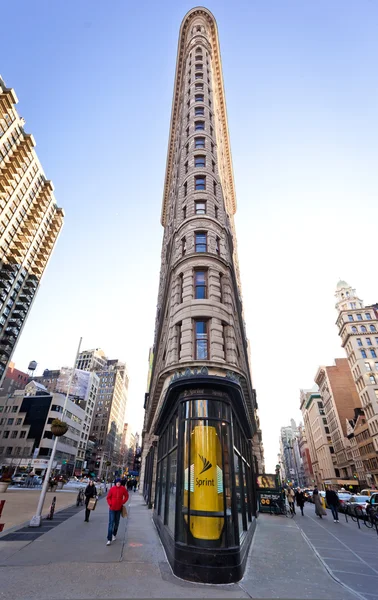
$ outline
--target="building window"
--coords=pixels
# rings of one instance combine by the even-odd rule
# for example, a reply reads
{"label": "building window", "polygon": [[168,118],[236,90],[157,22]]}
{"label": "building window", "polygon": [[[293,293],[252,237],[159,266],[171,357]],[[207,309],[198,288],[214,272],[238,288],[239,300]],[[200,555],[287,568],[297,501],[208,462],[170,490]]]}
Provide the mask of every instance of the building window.
{"label": "building window", "polygon": [[207,233],[205,232],[201,232],[199,233],[195,233],[195,252],[198,253],[207,252]]}
{"label": "building window", "polygon": [[196,131],[205,130],[205,125],[204,121],[195,121],[195,129]]}
{"label": "building window", "polygon": [[7,422],[8,425],[13,425],[14,421],[14,420],[13,418],[9,418]]}
{"label": "building window", "polygon": [[352,328],[352,333],[357,333],[357,329],[354,325]]}
{"label": "building window", "polygon": [[189,173],[188,172],[188,161],[186,161],[184,165],[185,169],[185,174]]}
{"label": "building window", "polygon": [[216,240],[216,252],[219,256],[220,254],[220,239],[217,235]]}
{"label": "building window", "polygon": [[195,148],[205,148],[205,138],[201,137],[196,137],[195,140]]}
{"label": "building window", "polygon": [[210,126],[210,136],[213,136],[213,128],[214,127]]}
{"label": "building window", "polygon": [[351,303],[350,304],[350,308],[352,309],[356,309],[357,307],[356,308],[356,304],[357,303],[353,302]]}
{"label": "building window", "polygon": [[206,177],[204,176],[195,176],[195,190],[200,191],[202,191],[206,189]]}
{"label": "building window", "polygon": [[217,184],[214,180],[213,183],[213,192],[216,197],[217,191]]}
{"label": "building window", "polygon": [[371,320],[371,316],[370,313],[365,313],[365,317],[367,320]]}
{"label": "building window", "polygon": [[182,210],[183,210],[183,220],[185,220],[187,216],[187,208],[185,205]]}
{"label": "building window", "polygon": [[357,320],[359,321],[363,320],[362,315],[361,314],[357,314]]}
{"label": "building window", "polygon": [[182,255],[183,257],[186,253],[186,238],[184,238],[186,237],[182,238]]}
{"label": "building window", "polygon": [[205,167],[206,165],[206,159],[204,155],[199,155],[201,156],[195,156],[194,159],[194,163],[195,167]]}
{"label": "building window", "polygon": [[14,438],[18,438],[17,437],[18,432],[16,431],[12,431],[11,436],[11,438],[16,439]]}
{"label": "building window", "polygon": [[181,304],[183,301],[183,274],[182,272],[179,276],[178,280],[179,290],[179,303]]}
{"label": "building window", "polygon": [[189,135],[189,127],[187,127],[186,132],[186,136],[188,139]]}
{"label": "building window", "polygon": [[218,219],[218,215],[219,211],[217,206],[215,204],[214,209],[215,215],[215,219]]}
{"label": "building window", "polygon": [[204,95],[202,94],[195,94],[195,102],[204,102]]}
{"label": "building window", "polygon": [[10,434],[9,430],[5,430],[3,434],[3,438],[9,438],[9,432]]}
{"label": "building window", "polygon": [[376,380],[374,375],[370,375],[369,380],[370,378],[370,383],[371,383],[375,385],[376,384]]}
{"label": "building window", "polygon": [[185,182],[184,185],[184,197],[188,196],[187,195],[187,182]]}
{"label": "building window", "polygon": [[195,79],[202,79],[203,77],[203,72],[199,72],[195,73]]}
{"label": "building window", "polygon": [[361,332],[366,333],[367,331],[366,327],[364,326],[365,325],[361,326]]}
{"label": "building window", "polygon": [[376,332],[376,328],[375,325],[370,325],[370,331],[372,332]]}
{"label": "building window", "polygon": [[375,362],[375,370],[378,371],[378,362]]}
{"label": "building window", "polygon": [[195,204],[195,214],[197,214],[201,215],[206,214],[206,201],[200,200],[202,201],[196,201]]}
{"label": "building window", "polygon": [[372,370],[371,366],[369,362],[366,362],[364,363],[366,371],[372,371]]}
{"label": "building window", "polygon": [[[366,340],[366,342],[368,346],[372,346],[372,343],[370,338],[365,338]],[[362,345],[361,343],[360,345]]]}
{"label": "building window", "polygon": [[202,83],[196,83],[195,86],[195,90],[198,91],[203,91],[204,87],[204,84]]}
{"label": "building window", "polygon": [[214,144],[215,143],[211,142],[211,152],[214,153]]}
{"label": "building window", "polygon": [[357,342],[358,346],[363,346],[363,344],[361,338],[357,338]]}
{"label": "building window", "polygon": [[215,174],[215,161],[212,161],[212,170]]}
{"label": "building window", "polygon": [[195,107],[195,116],[204,116],[204,107]]}
{"label": "building window", "polygon": [[203,64],[202,63],[198,63],[196,64],[195,65],[195,71],[202,71],[203,67]]}
{"label": "building window", "polygon": [[221,272],[219,275],[220,293],[220,303],[223,303],[223,275]]}
{"label": "building window", "polygon": [[362,358],[367,358],[367,356],[366,351],[362,349],[361,352]]}
{"label": "building window", "polygon": [[189,152],[189,144],[187,144],[186,147],[186,156],[188,156]]}
{"label": "building window", "polygon": [[195,270],[194,275],[195,298],[196,299],[206,299],[207,297],[207,284],[206,286],[207,275],[206,271],[199,271]]}
{"label": "building window", "polygon": [[348,317],[349,321],[354,321],[353,315],[350,315],[349,313]]}
{"label": "building window", "polygon": [[374,358],[378,357],[377,356],[376,351],[373,349],[371,349],[370,352],[371,352],[371,356]]}
{"label": "building window", "polygon": [[195,359],[200,360],[206,360],[208,357],[208,325],[207,321],[195,321]]}

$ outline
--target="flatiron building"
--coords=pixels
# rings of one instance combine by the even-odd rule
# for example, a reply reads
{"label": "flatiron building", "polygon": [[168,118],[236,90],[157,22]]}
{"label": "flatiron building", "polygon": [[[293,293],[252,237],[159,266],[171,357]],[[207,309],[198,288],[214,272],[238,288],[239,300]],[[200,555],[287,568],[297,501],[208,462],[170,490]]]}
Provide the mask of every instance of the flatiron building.
{"label": "flatiron building", "polygon": [[254,529],[256,512],[255,477],[263,467],[263,451],[257,413],[256,395],[252,385],[249,363],[249,350],[244,321],[234,219],[236,200],[217,25],[213,16],[206,8],[194,8],[186,15],[180,29],[161,219],[164,230],[154,343],[150,356],[149,385],[145,400],[142,471],[140,487],[149,506],[174,572],[187,579],[212,583],[230,582],[239,579],[242,575]]}

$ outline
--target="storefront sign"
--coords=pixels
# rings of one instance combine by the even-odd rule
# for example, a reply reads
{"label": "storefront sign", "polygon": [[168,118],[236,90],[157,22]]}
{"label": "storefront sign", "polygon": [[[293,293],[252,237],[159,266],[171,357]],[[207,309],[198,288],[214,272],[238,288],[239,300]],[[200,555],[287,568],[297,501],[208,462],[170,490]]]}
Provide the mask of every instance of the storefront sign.
{"label": "storefront sign", "polygon": [[[175,372],[170,381],[170,383],[182,378],[187,378],[199,376],[209,376],[209,370],[206,366],[195,367],[191,369],[186,367],[185,371],[181,371]],[[236,381],[240,383],[240,375],[232,371],[227,371],[224,377],[233,381]],[[217,371],[214,375],[220,375]]]}
{"label": "storefront sign", "polygon": [[277,503],[280,499],[280,493],[277,491],[258,491],[259,503],[259,512],[271,512],[271,506],[272,502]]}

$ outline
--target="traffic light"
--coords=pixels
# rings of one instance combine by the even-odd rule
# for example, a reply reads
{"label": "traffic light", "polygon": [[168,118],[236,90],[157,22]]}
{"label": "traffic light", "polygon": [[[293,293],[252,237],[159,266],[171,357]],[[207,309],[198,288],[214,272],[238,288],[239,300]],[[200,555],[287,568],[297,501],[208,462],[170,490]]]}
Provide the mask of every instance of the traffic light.
{"label": "traffic light", "polygon": [[355,479],[358,479],[358,473],[354,473],[353,476]]}

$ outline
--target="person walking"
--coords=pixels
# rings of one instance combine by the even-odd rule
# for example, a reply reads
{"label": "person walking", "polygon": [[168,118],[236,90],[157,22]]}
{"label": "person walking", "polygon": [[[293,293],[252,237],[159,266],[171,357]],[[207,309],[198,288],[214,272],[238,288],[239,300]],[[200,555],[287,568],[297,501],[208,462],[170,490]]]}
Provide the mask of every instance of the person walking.
{"label": "person walking", "polygon": [[291,514],[296,514],[295,509],[294,501],[295,497],[294,491],[292,488],[288,488],[286,491],[286,497],[288,501]]}
{"label": "person walking", "polygon": [[319,491],[317,487],[315,487],[313,492],[313,496],[315,507],[315,513],[320,519],[327,514],[326,511],[323,506],[321,501],[321,497],[319,493]]}
{"label": "person walking", "polygon": [[95,486],[93,480],[90,480],[86,488],[84,493],[85,497],[85,507],[86,505],[85,514],[85,522],[89,522],[90,510],[89,508],[88,510],[88,505],[91,498],[96,498],[97,496],[97,491]]}
{"label": "person walking", "polygon": [[332,488],[326,490],[326,500],[328,505],[331,509],[335,524],[339,522],[338,517],[338,513],[339,499],[337,493]]}
{"label": "person walking", "polygon": [[109,517],[107,541],[107,546],[111,545],[111,542],[116,540],[116,536],[118,531],[119,523],[123,505],[128,501],[129,495],[127,489],[123,486],[121,486],[121,479],[117,477],[115,485],[108,491],[107,500],[109,507]]}
{"label": "person walking", "polygon": [[302,488],[298,488],[295,495],[297,506],[300,508],[302,516],[304,516],[304,511],[303,511],[305,500],[304,492],[300,489]]}

